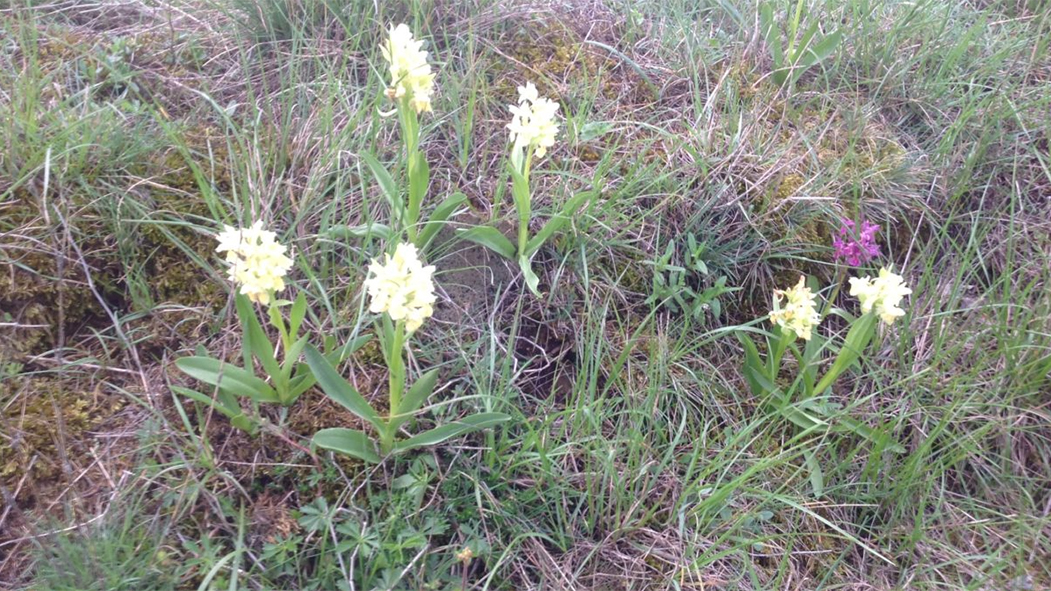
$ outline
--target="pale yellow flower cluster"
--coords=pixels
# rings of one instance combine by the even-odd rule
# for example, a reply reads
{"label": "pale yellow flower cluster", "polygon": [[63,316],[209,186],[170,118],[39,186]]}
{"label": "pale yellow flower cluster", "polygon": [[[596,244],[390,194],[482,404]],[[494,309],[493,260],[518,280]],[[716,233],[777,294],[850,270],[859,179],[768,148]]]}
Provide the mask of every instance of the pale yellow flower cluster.
{"label": "pale yellow flower cluster", "polygon": [[896,318],[903,316],[905,312],[899,305],[904,296],[912,293],[911,289],[906,286],[902,277],[893,273],[885,267],[880,269],[879,275],[874,279],[867,276],[860,278],[850,278],[850,295],[858,297],[862,308],[862,312],[866,314],[875,309],[882,321],[892,325]]}
{"label": "pale yellow flower cluster", "polygon": [[262,221],[257,221],[248,229],[239,229],[224,225],[224,230],[217,235],[219,244],[215,251],[221,253],[226,252],[225,259],[230,265],[228,272],[229,278],[240,285],[240,292],[248,297],[251,301],[265,304],[269,303],[273,293],[283,290],[285,286],[284,278],[294,262],[285,255],[286,247],[276,242],[276,233],[262,229]]}
{"label": "pale yellow flower cluster", "polygon": [[556,118],[560,105],[547,98],[540,97],[537,89],[531,81],[524,87],[518,86],[519,100],[518,105],[511,105],[509,108],[513,116],[511,123],[507,126],[510,131],[510,138],[513,143],[513,154],[520,150],[534,149],[535,156],[539,158],[544,156],[549,148],[554,145],[559,128]]}
{"label": "pale yellow flower cluster", "polygon": [[[805,284],[805,278],[801,276],[796,286],[786,290],[774,290],[774,308],[769,315],[770,321],[781,328],[790,330],[798,337],[808,341],[811,337],[813,328],[820,324],[821,316],[817,310],[816,297]],[[780,306],[782,298],[786,299],[784,307]]]}
{"label": "pale yellow flower cluster", "polygon": [[397,246],[394,255],[385,255],[386,262],[381,264],[375,259],[369,267],[369,277],[364,283],[371,300],[370,311],[374,313],[387,313],[393,321],[405,321],[406,330],[411,333],[420,327],[425,319],[431,316],[436,299],[432,277],[435,270],[434,266],[424,266],[420,260],[415,245],[404,243]]}
{"label": "pale yellow flower cluster", "polygon": [[381,46],[381,53],[390,65],[391,85],[387,92],[390,99],[397,100],[407,96],[411,105],[417,113],[432,110],[431,99],[434,89],[435,76],[427,60],[428,52],[421,49],[424,42],[415,40],[411,31],[405,23],[395,26],[391,25],[387,42]]}

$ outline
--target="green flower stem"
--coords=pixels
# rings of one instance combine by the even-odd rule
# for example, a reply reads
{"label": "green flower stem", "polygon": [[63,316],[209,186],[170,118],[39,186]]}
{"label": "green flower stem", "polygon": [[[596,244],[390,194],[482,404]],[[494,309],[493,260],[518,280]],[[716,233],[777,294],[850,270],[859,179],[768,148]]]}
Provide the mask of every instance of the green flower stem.
{"label": "green flower stem", "polygon": [[829,297],[827,298],[820,315],[821,315],[822,320],[829,314],[841,288],[846,274],[846,269],[842,267],[838,267],[835,281]]}
{"label": "green flower stem", "polygon": [[[389,377],[389,413],[390,417],[398,414],[405,382],[405,368],[402,356],[402,350],[405,340],[405,327],[403,321],[397,321],[393,330],[393,337],[388,345],[387,358]],[[384,454],[389,453],[392,448],[395,431],[391,417],[386,430],[381,434],[381,447]]]}
{"label": "green flower stem", "polygon": [[[407,175],[410,186],[410,198],[405,211],[405,219],[401,220],[405,227],[409,242],[415,243],[417,231],[418,213],[418,204],[413,203],[412,195],[423,192],[425,187],[412,187],[417,172],[420,132],[418,117],[415,111],[409,103],[408,97],[403,97],[400,101],[397,109],[402,133],[402,137],[406,150],[406,167]],[[418,199],[423,197],[419,194]]]}
{"label": "green flower stem", "polygon": [[286,354],[292,345],[292,340],[280,310],[280,306],[276,305],[276,298],[272,293],[268,306],[268,317],[272,326],[276,328],[280,334],[282,349],[282,355]]}
{"label": "green flower stem", "polygon": [[529,178],[533,153],[531,150],[527,150],[524,162],[521,170],[522,176],[525,180],[526,189],[530,193],[524,203],[518,207],[518,249],[517,253],[519,257],[524,257],[528,242],[528,226],[531,215],[531,191],[529,188]]}
{"label": "green flower stem", "polygon": [[[275,294],[271,292],[267,313],[270,324],[278,330],[280,337],[281,352],[279,356],[286,357],[292,345],[292,339],[277,301]],[[278,372],[274,375],[270,375],[274,387],[282,404],[288,404],[290,399],[288,381],[282,373]],[[274,363],[277,364],[278,355],[275,349]],[[283,414],[280,423],[284,424]],[[245,367],[251,367],[250,363]]]}
{"label": "green flower stem", "polygon": [[776,379],[779,372],[783,356],[789,346],[795,340],[795,334],[790,330],[782,328],[778,328],[778,338],[775,345],[770,348],[768,360],[768,377],[772,383],[776,383]]}

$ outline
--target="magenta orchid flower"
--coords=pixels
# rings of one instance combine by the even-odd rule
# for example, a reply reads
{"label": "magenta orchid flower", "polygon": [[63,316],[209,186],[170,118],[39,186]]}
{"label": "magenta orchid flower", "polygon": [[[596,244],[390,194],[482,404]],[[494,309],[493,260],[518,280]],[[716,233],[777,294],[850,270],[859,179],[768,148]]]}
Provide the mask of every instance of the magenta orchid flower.
{"label": "magenta orchid flower", "polygon": [[834,238],[835,259],[844,260],[851,266],[859,266],[881,254],[880,248],[876,241],[876,234],[880,231],[880,226],[866,221],[862,221],[860,233],[855,231],[856,225],[854,221],[849,219],[842,219],[843,225],[838,232],[838,237]]}

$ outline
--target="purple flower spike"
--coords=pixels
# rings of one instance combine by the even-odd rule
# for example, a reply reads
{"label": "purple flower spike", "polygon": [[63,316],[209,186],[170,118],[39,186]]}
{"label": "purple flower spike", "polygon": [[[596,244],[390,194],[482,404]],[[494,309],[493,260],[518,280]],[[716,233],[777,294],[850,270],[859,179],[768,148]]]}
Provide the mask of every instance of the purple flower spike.
{"label": "purple flower spike", "polygon": [[851,266],[858,266],[881,254],[880,248],[876,241],[876,234],[880,231],[880,226],[866,221],[862,223],[860,234],[855,232],[856,223],[849,219],[842,219],[843,224],[838,233],[838,237],[834,239],[835,256],[837,260],[844,260]]}

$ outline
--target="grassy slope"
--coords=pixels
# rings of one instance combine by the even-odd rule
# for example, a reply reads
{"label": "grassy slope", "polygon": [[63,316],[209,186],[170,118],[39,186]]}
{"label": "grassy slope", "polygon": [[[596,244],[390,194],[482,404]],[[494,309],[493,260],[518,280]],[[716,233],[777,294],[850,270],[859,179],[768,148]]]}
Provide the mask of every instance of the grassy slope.
{"label": "grassy slope", "polygon": [[[7,581],[43,589],[295,588],[426,587],[613,589],[1042,588],[1051,584],[1051,291],[1050,10],[1046,2],[817,2],[805,17],[845,31],[843,45],[789,93],[774,87],[752,4],[689,1],[520,5],[444,2],[416,9],[349,1],[336,16],[318,4],[235,1],[229,4],[55,5],[4,10],[0,72],[0,228],[3,232],[3,348],[0,572]],[[433,252],[446,308],[413,342],[419,366],[444,365],[448,417],[474,406],[511,413],[516,419],[491,434],[372,470],[347,462],[317,464],[273,433],[252,441],[168,392],[170,360],[200,345],[237,355],[237,339],[211,249],[216,220],[268,219],[296,252],[295,284],[314,301],[313,328],[346,339],[363,332],[360,282],[377,241],[338,238],[338,229],[387,215],[357,156],[363,150],[396,161],[396,123],[377,115],[384,106],[377,43],[387,22],[405,20],[430,40],[442,94],[424,132],[436,197],[458,188],[470,197],[475,218],[513,217],[502,169],[506,105],[526,78],[564,105],[564,141],[535,174],[541,211],[596,183],[604,192],[541,257],[542,299],[523,295],[519,284],[478,291],[477,283],[515,275],[477,252],[452,243]],[[846,435],[806,436],[761,409],[740,378],[740,344],[724,329],[765,314],[771,290],[806,272],[827,284],[835,277],[828,249],[838,215],[864,216],[884,225],[883,251],[914,289],[908,317],[880,335],[873,353],[832,394],[843,415],[885,427],[907,450],[898,454]],[[682,265],[687,233],[703,243],[708,275],[692,271],[685,281],[698,290],[723,277],[739,291],[721,297],[722,314],[687,315],[649,301],[655,265],[671,241]],[[289,440],[347,421],[313,392],[284,417]],[[382,398],[378,351],[364,349],[351,365],[361,391]],[[454,555],[467,545],[480,557],[464,565]],[[844,326],[831,322],[822,330],[837,340]]]}

